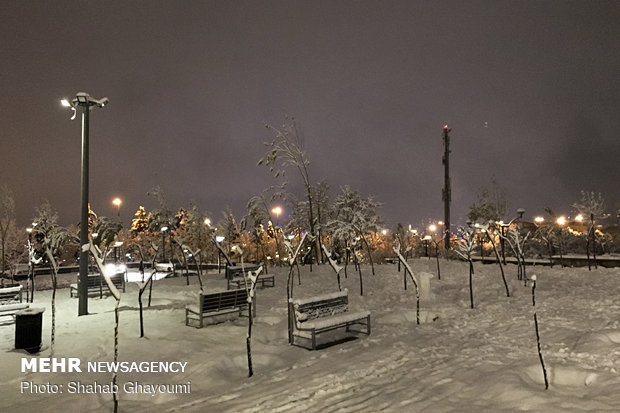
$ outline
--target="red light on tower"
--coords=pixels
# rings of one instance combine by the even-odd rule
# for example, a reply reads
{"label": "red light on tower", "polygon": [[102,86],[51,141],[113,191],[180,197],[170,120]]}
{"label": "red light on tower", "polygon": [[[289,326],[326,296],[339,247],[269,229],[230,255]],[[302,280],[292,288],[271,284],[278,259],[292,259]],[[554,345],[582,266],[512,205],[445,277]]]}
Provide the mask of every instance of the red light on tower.
{"label": "red light on tower", "polygon": [[448,129],[448,125],[446,123],[444,126],[444,129]]}

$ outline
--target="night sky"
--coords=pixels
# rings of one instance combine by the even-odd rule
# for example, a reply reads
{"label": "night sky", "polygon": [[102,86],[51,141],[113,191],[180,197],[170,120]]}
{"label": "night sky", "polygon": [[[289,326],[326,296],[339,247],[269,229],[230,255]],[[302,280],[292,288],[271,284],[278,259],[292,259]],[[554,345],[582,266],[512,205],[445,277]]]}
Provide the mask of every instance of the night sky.
{"label": "night sky", "polygon": [[[36,208],[46,198],[58,210],[63,224],[78,223],[80,203],[80,119],[70,121],[71,111],[60,106],[59,99],[84,91],[97,98],[107,96],[111,104],[90,114],[91,205],[101,215],[115,216],[113,197],[122,198],[121,214],[126,224],[141,203],[150,210],[157,202],[146,194],[156,184],[164,189],[171,207],[197,205],[218,220],[227,205],[240,217],[249,198],[275,183],[266,168],[255,166],[271,136],[264,123],[280,126],[287,116],[294,116],[303,131],[312,181],[327,180],[334,194],[345,184],[384,203],[381,212],[388,228],[399,222],[413,225],[428,219],[443,219],[442,127],[451,126],[452,223],[460,224],[481,188],[494,178],[507,192],[510,211],[523,206],[526,219],[542,213],[545,206],[567,215],[582,190],[602,192],[610,209],[620,207],[620,1],[607,1],[26,1],[0,0],[1,108],[0,184],[7,183],[15,195],[18,223],[27,226]],[[303,197],[299,176],[289,171],[290,190]]]}

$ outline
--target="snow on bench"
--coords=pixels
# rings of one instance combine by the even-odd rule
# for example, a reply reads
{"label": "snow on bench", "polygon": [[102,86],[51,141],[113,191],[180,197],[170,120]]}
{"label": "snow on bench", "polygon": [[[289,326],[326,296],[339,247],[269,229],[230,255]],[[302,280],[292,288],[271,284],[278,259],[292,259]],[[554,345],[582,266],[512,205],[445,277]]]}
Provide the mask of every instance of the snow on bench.
{"label": "snow on bench", "polygon": [[29,308],[29,303],[17,303],[13,304],[4,304],[0,305],[0,316],[14,316],[16,312]]}
{"label": "snow on bench", "polygon": [[292,307],[290,312],[293,318],[290,322],[293,328],[293,344],[295,345],[294,337],[299,337],[311,340],[312,346],[312,350],[316,350],[316,335],[328,331],[343,327],[348,331],[355,331],[350,329],[351,325],[362,325],[366,327],[365,334],[369,335],[371,331],[370,316],[370,312],[366,310],[351,312],[348,311],[348,291],[346,288],[344,291],[301,299],[290,299],[288,304]]}
{"label": "snow on bench", "polygon": [[[199,297],[199,301],[197,306],[193,305],[186,306],[186,326],[190,326],[190,321],[198,321],[198,328],[202,328],[204,324],[204,319],[208,317],[212,317],[225,314],[238,312],[240,317],[245,310],[249,312],[247,291],[244,289],[237,289],[217,292],[206,294],[201,293]],[[253,303],[253,315],[256,316],[256,301],[254,298]]]}

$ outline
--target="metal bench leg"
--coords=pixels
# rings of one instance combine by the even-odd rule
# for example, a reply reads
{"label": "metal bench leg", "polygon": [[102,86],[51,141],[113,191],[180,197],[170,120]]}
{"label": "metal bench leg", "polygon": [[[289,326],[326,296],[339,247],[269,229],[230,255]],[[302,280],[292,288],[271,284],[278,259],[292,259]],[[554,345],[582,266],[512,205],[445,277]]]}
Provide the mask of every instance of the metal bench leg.
{"label": "metal bench leg", "polygon": [[312,330],[312,350],[316,350],[316,335],[315,330]]}
{"label": "metal bench leg", "polygon": [[370,315],[368,315],[367,318],[367,334],[370,335],[371,331],[371,326]]}

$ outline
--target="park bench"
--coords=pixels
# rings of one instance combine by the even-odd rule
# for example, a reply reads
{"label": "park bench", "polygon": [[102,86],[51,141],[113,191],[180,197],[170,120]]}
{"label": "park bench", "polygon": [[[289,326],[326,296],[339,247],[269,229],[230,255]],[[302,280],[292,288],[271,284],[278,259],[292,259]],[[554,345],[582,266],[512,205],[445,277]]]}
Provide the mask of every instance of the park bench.
{"label": "park bench", "polygon": [[23,299],[22,296],[22,285],[17,286],[0,288],[0,304],[11,304],[17,302],[21,303]]}
{"label": "park bench", "polygon": [[[104,293],[108,294],[109,289],[105,280],[100,274],[95,274],[93,275],[88,275],[87,280],[87,286],[88,294],[99,292],[99,297],[102,298]],[[110,278],[112,282],[117,288],[123,292],[125,292],[125,284],[124,273],[119,273],[111,276]],[[78,283],[70,284],[70,297],[78,297],[79,295]]]}
{"label": "park bench", "polygon": [[295,337],[299,337],[311,340],[312,350],[316,350],[316,336],[321,333],[333,330],[338,328],[345,327],[347,331],[354,331],[349,328],[353,325],[362,325],[366,327],[366,331],[357,331],[369,335],[371,331],[370,316],[370,312],[366,310],[351,312],[348,311],[348,291],[346,288],[344,291],[307,298],[301,299],[290,299],[289,302],[291,318],[290,322],[292,331],[292,344],[295,345]]}
{"label": "park bench", "polygon": [[[226,268],[227,289],[235,288],[236,289],[245,288],[245,284],[244,273],[255,272],[261,267],[261,264],[249,264],[230,266],[227,263]],[[275,280],[274,275],[270,275],[262,274],[256,281],[258,286],[262,288],[269,287],[275,287]]]}
{"label": "park bench", "polygon": [[[249,311],[247,293],[245,289],[239,289],[235,290],[229,290],[205,294],[201,292],[197,306],[191,305],[186,306],[186,326],[189,326],[191,321],[198,321],[197,329],[204,327],[204,318],[213,317],[224,314],[237,313],[241,316],[244,311]],[[256,297],[254,297],[253,304],[253,314],[256,315]]]}
{"label": "park bench", "polygon": [[22,303],[22,286],[4,288],[0,288],[0,316],[4,316],[15,315],[16,312],[24,309],[29,308],[29,303]]}

